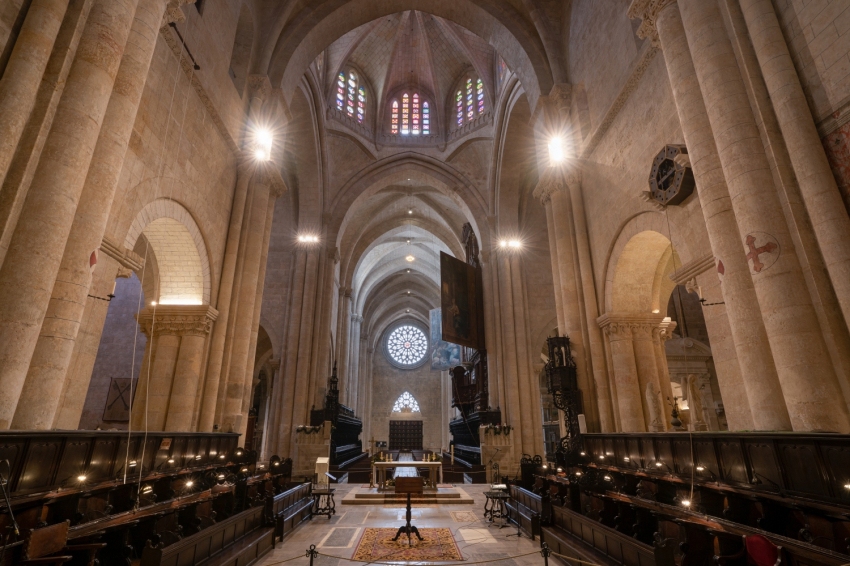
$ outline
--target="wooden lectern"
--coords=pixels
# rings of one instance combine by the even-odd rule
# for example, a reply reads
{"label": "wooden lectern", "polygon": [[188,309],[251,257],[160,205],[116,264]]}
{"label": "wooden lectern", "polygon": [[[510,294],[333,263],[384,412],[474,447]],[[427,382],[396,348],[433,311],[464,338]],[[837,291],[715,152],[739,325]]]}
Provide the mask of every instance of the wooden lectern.
{"label": "wooden lectern", "polygon": [[408,537],[408,545],[411,541],[411,534],[415,534],[420,541],[423,540],[416,526],[411,525],[411,494],[417,493],[420,494],[424,492],[424,479],[421,477],[399,477],[395,479],[395,493],[407,493],[406,520],[406,524],[400,527],[392,540],[395,541],[400,537],[402,533],[406,533]]}

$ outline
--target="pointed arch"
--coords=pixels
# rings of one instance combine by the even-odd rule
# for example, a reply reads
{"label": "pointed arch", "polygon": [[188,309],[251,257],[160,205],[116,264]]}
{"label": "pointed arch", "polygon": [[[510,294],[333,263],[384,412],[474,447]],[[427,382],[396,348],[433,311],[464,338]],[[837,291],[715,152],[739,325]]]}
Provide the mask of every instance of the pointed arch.
{"label": "pointed arch", "polygon": [[418,403],[411,393],[405,391],[399,396],[394,405],[392,411],[393,413],[412,412],[420,412],[420,408]]}

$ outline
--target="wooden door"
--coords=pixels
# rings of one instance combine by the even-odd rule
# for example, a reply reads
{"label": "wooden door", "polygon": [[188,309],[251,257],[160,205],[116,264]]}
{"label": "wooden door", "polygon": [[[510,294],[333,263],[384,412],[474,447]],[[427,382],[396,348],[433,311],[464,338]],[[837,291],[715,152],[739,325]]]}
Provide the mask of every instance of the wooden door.
{"label": "wooden door", "polygon": [[423,444],[423,421],[420,420],[416,421],[409,420],[399,421],[389,421],[389,450],[422,450]]}

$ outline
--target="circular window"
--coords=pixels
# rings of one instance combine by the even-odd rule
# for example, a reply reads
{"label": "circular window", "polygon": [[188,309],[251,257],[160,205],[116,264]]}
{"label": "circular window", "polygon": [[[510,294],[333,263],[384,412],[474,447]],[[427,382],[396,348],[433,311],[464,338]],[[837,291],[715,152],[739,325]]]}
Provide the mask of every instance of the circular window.
{"label": "circular window", "polygon": [[410,368],[423,361],[427,355],[428,341],[426,335],[420,328],[407,324],[397,327],[389,333],[386,342],[386,350],[388,355],[391,360],[401,367],[406,368]]}

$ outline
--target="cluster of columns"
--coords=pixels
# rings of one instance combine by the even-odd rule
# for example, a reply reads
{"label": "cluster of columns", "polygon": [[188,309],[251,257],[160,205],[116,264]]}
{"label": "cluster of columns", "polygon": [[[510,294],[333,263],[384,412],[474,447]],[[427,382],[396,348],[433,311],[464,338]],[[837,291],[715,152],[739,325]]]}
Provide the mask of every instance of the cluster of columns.
{"label": "cluster of columns", "polygon": [[[144,260],[109,237],[106,231],[124,160],[159,34],[170,23],[184,18],[179,6],[189,0],[97,0],[70,3],[66,0],[34,0],[30,5],[0,86],[0,262],[0,416],[0,429],[76,428],[79,424],[108,304],[115,279],[142,269]],[[130,423],[135,429],[182,431],[224,429],[244,433],[250,400],[264,276],[275,200],[286,187],[272,162],[257,162],[248,151],[241,157],[216,310],[210,305],[161,305],[144,309],[137,318],[148,339]],[[272,89],[266,77],[251,77],[251,118],[259,118]]]}
{"label": "cluster of columns", "polygon": [[[4,393],[0,402],[0,428],[47,429],[56,424],[64,391],[81,389],[80,384],[68,383],[69,371],[92,286],[92,279],[123,161],[160,27],[167,24],[166,7],[173,16],[179,15],[179,0],[94,0],[90,3],[38,0],[30,5],[0,89],[0,179],[2,186],[3,255],[0,270],[0,388]],[[103,267],[116,277],[115,265],[105,261]],[[81,413],[82,406],[70,408],[68,414]],[[117,256],[127,256],[127,250],[118,250]],[[48,78],[58,82],[44,85]]]}
{"label": "cluster of columns", "polygon": [[[756,430],[814,430],[849,432],[847,372],[842,352],[847,352],[848,280],[847,263],[850,252],[850,224],[820,142],[771,1],[703,2],[665,0],[634,0],[629,13],[644,20],[638,33],[653,38],[663,52],[708,231],[711,248],[723,277],[721,288],[740,368],[741,390],[745,392]],[[776,243],[767,269],[759,258],[766,241]],[[774,148],[768,157],[762,138],[763,131]],[[794,174],[774,177],[773,170]],[[802,201],[804,209],[788,203]]]}
{"label": "cluster of columns", "polygon": [[[616,429],[610,399],[610,390],[602,334],[595,321],[598,316],[597,303],[579,172],[565,166],[553,166],[544,172],[534,194],[545,207],[559,332],[570,338],[571,350],[577,366],[578,385],[583,394],[583,408],[589,431],[607,431]],[[549,110],[560,114],[560,109],[556,107]]]}
{"label": "cluster of columns", "polygon": [[146,350],[132,407],[131,422],[132,430],[178,431],[182,432],[196,430],[201,394],[200,387],[208,342],[207,337],[219,313],[211,307],[204,305],[161,305],[144,309],[136,316],[147,338]]}
{"label": "cluster of columns", "polygon": [[665,409],[667,401],[672,398],[669,371],[663,343],[671,337],[675,324],[661,315],[620,314],[606,313],[599,318],[599,327],[603,329],[606,342],[613,383],[614,415],[618,430],[628,432],[662,432],[670,429],[670,412]]}

